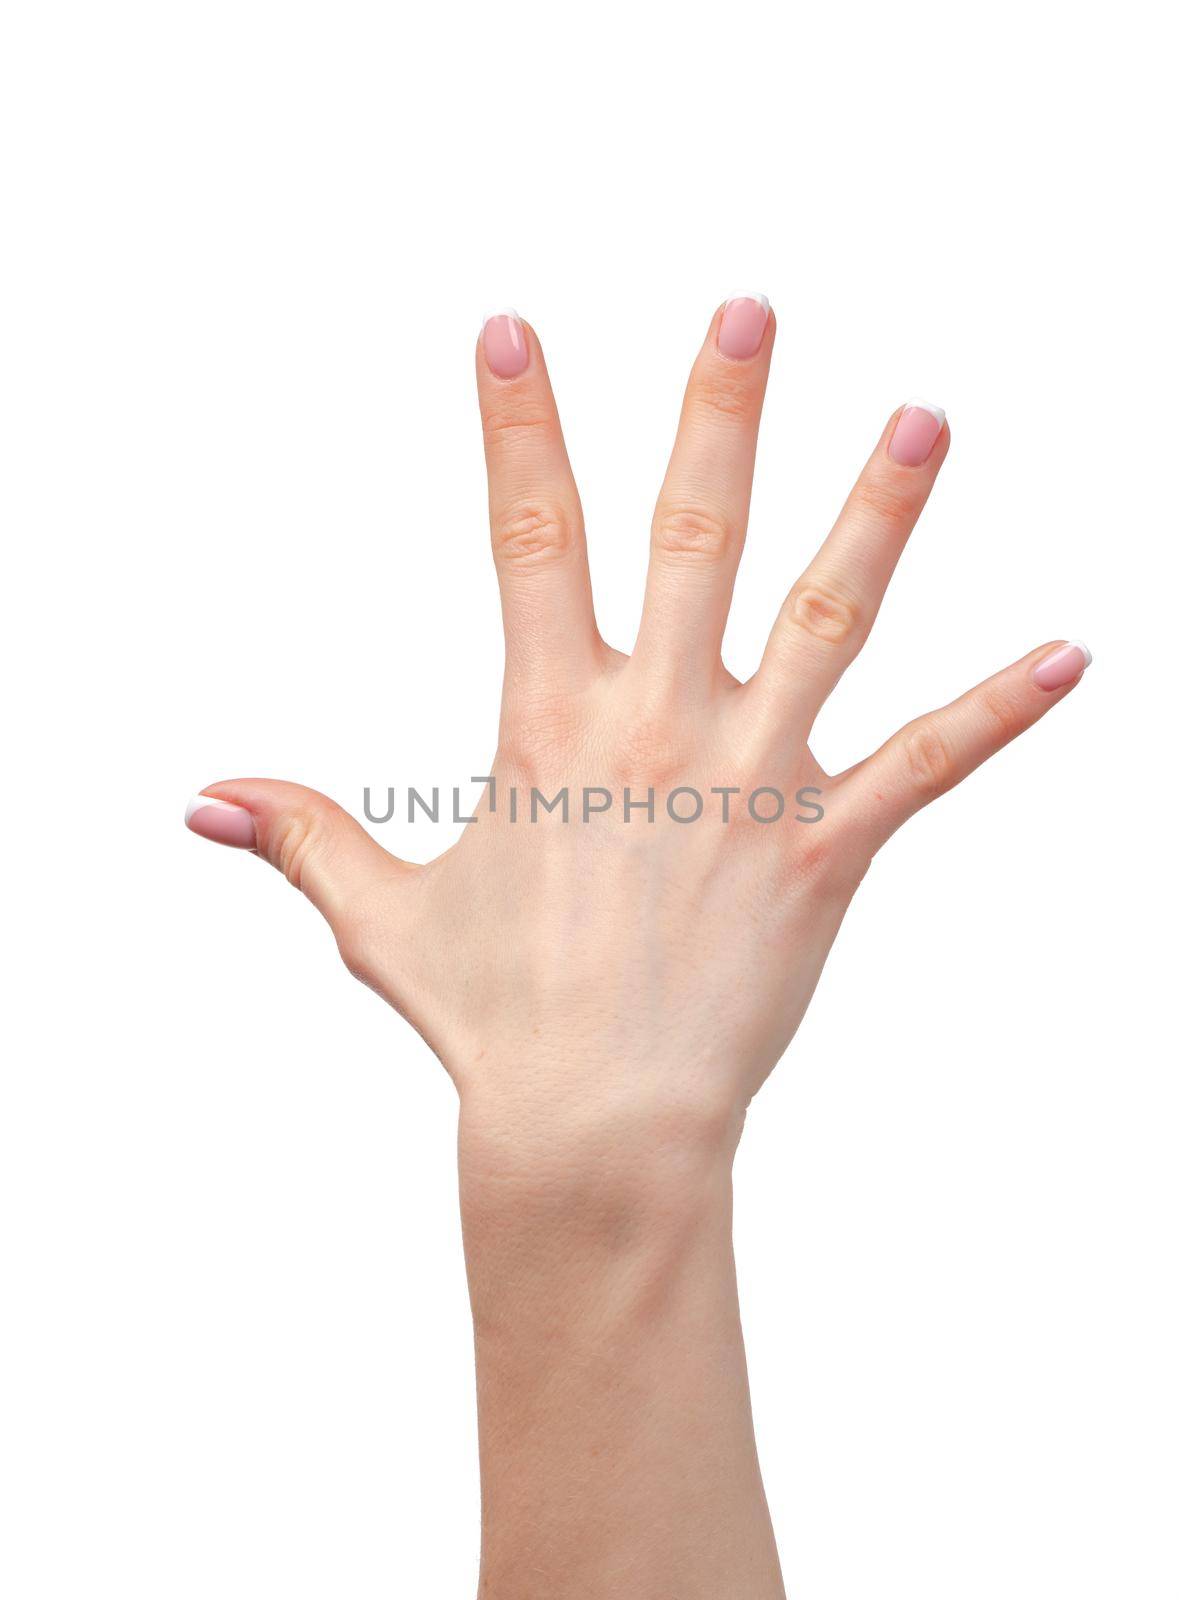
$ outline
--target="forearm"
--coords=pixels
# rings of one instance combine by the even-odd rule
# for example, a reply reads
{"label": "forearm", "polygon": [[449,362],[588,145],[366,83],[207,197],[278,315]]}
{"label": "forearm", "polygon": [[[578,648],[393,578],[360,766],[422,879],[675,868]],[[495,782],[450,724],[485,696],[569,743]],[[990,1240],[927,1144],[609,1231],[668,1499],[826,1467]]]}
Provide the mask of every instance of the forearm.
{"label": "forearm", "polygon": [[609,1133],[538,1141],[532,1153],[465,1112],[460,1159],[464,1229],[476,1340],[483,1509],[482,1595],[489,1600],[639,1600],[672,1594],[683,1600],[779,1600],[783,1590],[754,1444],[731,1241],[731,1147],[702,1138],[668,1151]]}
{"label": "forearm", "polygon": [[865,642],[893,570],[950,447],[944,412],[916,400],[893,412],[828,538],[785,599],[756,674],[742,685],[724,668],[720,650],[749,509],[756,440],[776,324],[764,295],[738,295],[716,310],[689,380],[676,441],[652,524],[647,590],[632,656],[604,643],[595,619],[579,500],[536,332],[508,310],[487,319],[476,360],[505,641],[500,741],[478,809],[457,844],[423,867],[397,860],[327,798],[293,784],[234,779],[196,796],[185,818],[194,832],[269,859],[325,913],[348,968],[410,1020],[450,1072],[460,1095],[462,1209],[476,1341],[484,1515],[482,1594],[495,1600],[781,1600],[782,1587],[754,1446],[731,1245],[731,1169],[745,1107],[794,1037],[845,911],[872,858],[897,828],[1071,693],[1092,659],[1078,641],[1044,644],[952,703],[915,720],[841,775],[826,775],[809,748],[814,718]]}

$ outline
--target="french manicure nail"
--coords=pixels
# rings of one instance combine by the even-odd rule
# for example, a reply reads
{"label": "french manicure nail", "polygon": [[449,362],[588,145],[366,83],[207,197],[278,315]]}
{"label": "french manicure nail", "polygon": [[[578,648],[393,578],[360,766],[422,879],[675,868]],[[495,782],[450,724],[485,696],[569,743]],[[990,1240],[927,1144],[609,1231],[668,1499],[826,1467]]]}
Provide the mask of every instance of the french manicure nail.
{"label": "french manicure nail", "polygon": [[918,401],[910,401],[906,405],[897,424],[888,448],[889,457],[902,466],[914,467],[923,464],[928,458],[945,422],[945,412],[941,408]]}
{"label": "french manicure nail", "polygon": [[253,848],[257,845],[254,820],[250,812],[245,808],[214,797],[198,794],[189,802],[185,815],[185,822],[188,828],[201,837],[220,843],[240,848]]}
{"label": "french manicure nail", "polygon": [[516,311],[510,307],[488,313],[484,320],[482,334],[484,353],[489,367],[496,376],[503,378],[513,378],[521,374],[528,366],[529,354],[522,323]]}
{"label": "french manicure nail", "polygon": [[726,302],[717,336],[719,352],[731,359],[742,360],[752,358],[760,348],[767,324],[770,307],[768,299],[761,293],[733,296]]}
{"label": "french manicure nail", "polygon": [[1049,655],[1034,668],[1032,675],[1033,680],[1042,690],[1053,691],[1073,682],[1082,674],[1091,663],[1093,658],[1087,647],[1079,641],[1071,641]]}

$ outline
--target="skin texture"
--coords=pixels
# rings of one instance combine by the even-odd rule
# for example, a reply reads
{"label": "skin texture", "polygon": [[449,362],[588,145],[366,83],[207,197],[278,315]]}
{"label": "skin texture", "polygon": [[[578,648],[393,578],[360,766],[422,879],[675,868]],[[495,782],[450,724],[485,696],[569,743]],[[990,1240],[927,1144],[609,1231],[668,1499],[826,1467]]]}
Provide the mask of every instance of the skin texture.
{"label": "skin texture", "polygon": [[[795,1033],[848,904],[875,852],[899,825],[1044,714],[1077,684],[1088,658],[1054,640],[896,736],[845,774],[823,774],[807,746],[813,719],[867,636],[898,558],[948,453],[949,429],[931,408],[901,407],[889,420],[829,537],[785,601],[756,676],[742,685],[721,664],[721,643],[748,515],[758,425],[774,338],[774,318],[751,296],[716,312],[691,375],[672,457],[655,512],[643,622],[630,658],[604,644],[595,625],[580,505],[537,337],[509,313],[498,314],[476,352],[494,547],[507,645],[494,813],[486,798],[456,847],[423,868],[399,863],[329,799],[294,784],[248,779],[213,784],[189,811],[195,833],[254,849],[302,889],[328,919],[348,968],[396,1007],[431,1044],[459,1089],[461,1201],[476,1344],[484,1517],[480,1594],[491,1600],[664,1600],[769,1600],[784,1592],[754,1446],[731,1245],[731,1166],[748,1104]],[[783,821],[761,826],[736,799],[727,825],[713,801],[693,826],[612,810],[581,822],[576,801],[583,784],[661,796],[677,786],[775,788],[788,798]],[[508,787],[574,795],[574,820],[510,824],[502,801]],[[794,796],[806,785],[822,791],[823,820],[798,823]]]}

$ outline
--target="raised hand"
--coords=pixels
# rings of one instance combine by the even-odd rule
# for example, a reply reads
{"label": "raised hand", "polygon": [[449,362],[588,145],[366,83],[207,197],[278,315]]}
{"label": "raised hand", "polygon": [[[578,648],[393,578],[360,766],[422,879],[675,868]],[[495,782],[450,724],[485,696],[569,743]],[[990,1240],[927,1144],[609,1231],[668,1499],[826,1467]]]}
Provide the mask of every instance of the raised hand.
{"label": "raised hand", "polygon": [[[476,354],[495,554],[507,652],[495,779],[456,847],[422,868],[397,861],[326,797],[292,784],[246,778],[214,784],[189,806],[188,827],[207,838],[257,851],[287,876],[326,915],[348,967],[387,998],[431,1043],[460,1090],[463,1203],[479,1346],[486,1505],[485,1594],[758,1597],[781,1593],[748,1425],[727,1235],[727,1172],[749,1101],[793,1036],[848,904],[875,852],[905,820],[1038,720],[1075,687],[1091,658],[1079,643],[1045,643],[952,703],[913,722],[848,772],[824,774],[807,745],[814,719],[867,637],[899,558],[947,455],[950,433],[939,409],[914,402],[892,414],[826,540],[784,601],[757,674],[741,684],[723,666],[720,650],[747,525],[758,428],[776,329],[765,301],[743,295],[715,313],[688,382],[677,437],[654,515],[643,621],[629,658],[603,643],[595,620],[580,503],[537,336],[510,311],[488,319]],[[644,1321],[651,1284],[663,1286],[656,1326]]]}
{"label": "raised hand", "polygon": [[[596,627],[580,504],[538,340],[510,311],[489,318],[476,359],[489,480],[492,541],[502,598],[507,653],[493,811],[490,790],[457,846],[422,868],[397,861],[327,798],[292,784],[246,779],[214,784],[189,807],[188,826],[208,838],[257,850],[309,896],[329,920],[346,962],[422,1031],[464,1092],[507,1091],[521,1050],[574,1064],[572,1083],[527,1082],[527,1095],[601,1096],[607,1065],[638,1052],[649,1081],[667,1056],[676,1094],[739,1112],[793,1035],[846,906],[877,848],[911,815],[1036,721],[1075,686],[1090,658],[1081,644],[1045,644],[950,705],[912,722],[862,763],[833,778],[820,770],[806,743],[818,711],[866,639],[896,564],[949,450],[942,412],[914,402],[891,416],[827,539],[785,600],[757,674],[742,685],[722,665],[721,643],[746,530],[758,428],[774,337],[774,315],[754,296],[732,300],[715,315],[689,380],[675,445],[653,520],[647,589],[639,636],[629,659],[604,644]],[[548,802],[567,790],[569,822],[532,801],[533,788]]]}

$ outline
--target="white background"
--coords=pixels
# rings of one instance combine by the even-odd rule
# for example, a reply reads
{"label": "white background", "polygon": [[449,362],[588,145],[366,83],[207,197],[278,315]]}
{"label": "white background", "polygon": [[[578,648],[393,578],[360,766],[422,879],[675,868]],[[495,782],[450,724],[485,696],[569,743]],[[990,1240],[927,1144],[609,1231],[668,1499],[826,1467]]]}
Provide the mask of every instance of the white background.
{"label": "white background", "polygon": [[[453,1171],[454,1092],[420,1042],[337,964],[327,928],[265,866],[185,833],[183,804],[199,786],[234,774],[299,778],[359,811],[363,786],[460,781],[492,755],[501,650],[471,368],[482,310],[517,304],[544,340],[585,499],[602,629],[627,648],[637,621],[648,524],[688,366],[716,303],[737,289],[767,292],[780,323],[750,539],[726,648],[734,671],[752,672],[777,605],[829,522],[892,406],[915,393],[948,409],[955,445],[872,639],[821,723],[816,753],[832,768],[1046,638],[1083,637],[1096,662],[1069,702],[889,846],[857,899],[797,1043],[754,1107],[738,1164],[738,1255],[762,1458],[791,1600],[1173,1600],[1178,1593],[1177,1089],[1173,1070],[1175,366],[1169,51],[1144,5],[669,5],[41,4],[7,7],[0,46],[2,482],[4,539],[6,1028],[0,1131],[0,1588],[10,1599],[473,1596],[478,1522],[472,1370]],[[453,838],[423,825],[376,830],[392,848],[422,859]]]}

